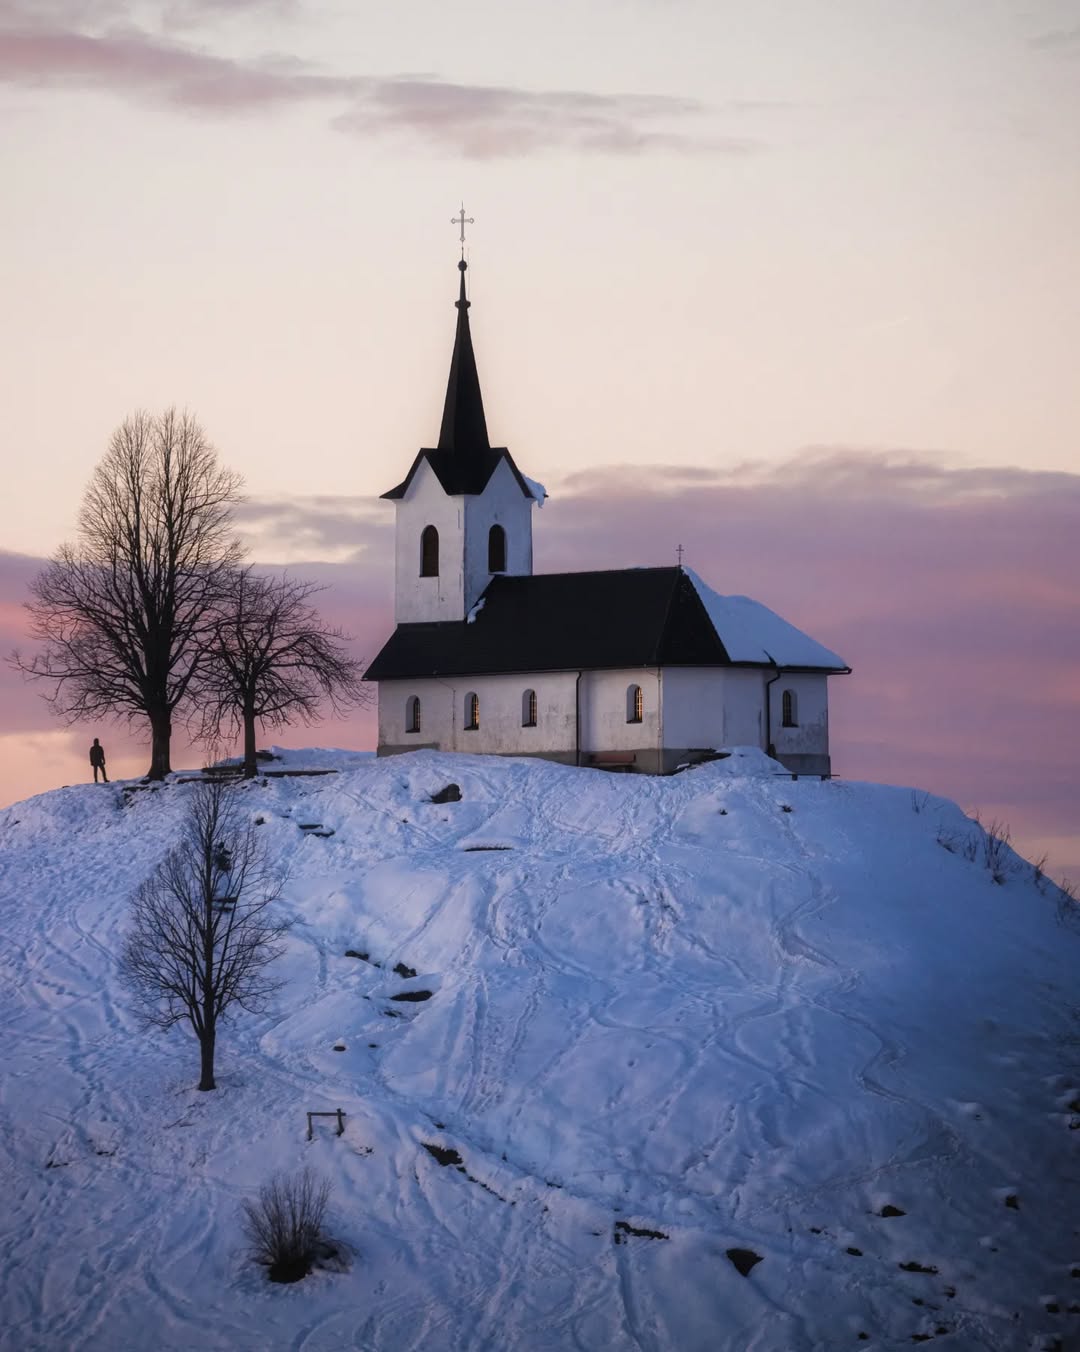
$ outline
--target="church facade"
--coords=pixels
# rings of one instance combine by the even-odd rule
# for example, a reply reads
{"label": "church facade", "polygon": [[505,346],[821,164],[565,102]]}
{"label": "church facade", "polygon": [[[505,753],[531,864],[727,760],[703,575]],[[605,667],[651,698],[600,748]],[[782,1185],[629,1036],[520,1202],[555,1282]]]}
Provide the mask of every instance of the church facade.
{"label": "church facade", "polygon": [[369,667],[365,678],[378,683],[379,755],[424,749],[530,756],[629,772],[666,773],[735,745],[759,746],[792,772],[827,775],[831,772],[828,725],[828,677],[850,671],[842,659],[756,601],[716,593],[688,568],[658,567],[538,575],[532,572],[533,513],[546,493],[520,472],[507,448],[490,446],[471,336],[462,260],[455,342],[438,445],[418,452],[404,480],[382,496],[395,504],[395,630]]}

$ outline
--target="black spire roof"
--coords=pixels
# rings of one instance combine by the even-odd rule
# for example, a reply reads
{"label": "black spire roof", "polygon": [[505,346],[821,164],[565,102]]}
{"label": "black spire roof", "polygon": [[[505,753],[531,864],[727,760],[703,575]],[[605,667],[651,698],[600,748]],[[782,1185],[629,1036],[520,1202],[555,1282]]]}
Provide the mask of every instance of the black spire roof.
{"label": "black spire roof", "polygon": [[460,282],[455,339],[437,448],[421,448],[403,482],[381,496],[387,499],[399,499],[404,496],[421,462],[427,459],[447,495],[478,494],[482,492],[500,460],[506,459],[526,497],[534,496],[505,447],[492,448],[489,441],[478,374],[472,343],[465,286],[466,261],[459,261]]}
{"label": "black spire roof", "polygon": [[472,342],[468,314],[470,303],[466,297],[465,278],[467,264],[463,258],[458,265],[460,272],[459,298],[455,304],[458,312],[455,338],[438,444],[438,450],[448,452],[460,459],[482,457],[491,450]]}

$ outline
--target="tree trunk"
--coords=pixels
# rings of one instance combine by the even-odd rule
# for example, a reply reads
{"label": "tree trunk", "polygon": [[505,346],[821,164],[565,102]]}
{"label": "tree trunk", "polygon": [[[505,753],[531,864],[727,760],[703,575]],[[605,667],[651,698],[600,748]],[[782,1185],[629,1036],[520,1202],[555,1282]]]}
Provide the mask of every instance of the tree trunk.
{"label": "tree trunk", "polygon": [[153,711],[150,716],[152,740],[151,747],[151,762],[147,777],[151,780],[163,780],[171,771],[170,755],[171,721],[168,711]]}
{"label": "tree trunk", "polygon": [[244,779],[255,778],[257,771],[255,721],[255,711],[245,707],[243,711],[244,739]]}
{"label": "tree trunk", "polygon": [[216,1030],[207,1030],[200,1038],[201,1074],[198,1090],[203,1091],[215,1090],[214,1067]]}

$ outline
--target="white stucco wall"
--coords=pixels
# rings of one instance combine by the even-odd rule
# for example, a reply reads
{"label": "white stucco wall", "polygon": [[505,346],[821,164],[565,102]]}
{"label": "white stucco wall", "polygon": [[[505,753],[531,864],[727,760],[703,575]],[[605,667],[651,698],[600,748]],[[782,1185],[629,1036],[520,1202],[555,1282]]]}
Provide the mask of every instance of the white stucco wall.
{"label": "white stucco wall", "polygon": [[[464,592],[464,499],[447,497],[428,462],[424,461],[419,467],[405,496],[396,502],[395,545],[395,619],[397,624],[462,619],[465,613]],[[421,578],[421,534],[428,524],[435,526],[439,534],[439,576]]]}
{"label": "white stucco wall", "polygon": [[466,612],[485,589],[493,576],[488,570],[488,541],[491,527],[499,523],[506,532],[506,575],[530,575],[532,571],[532,511],[536,500],[525,496],[504,459],[496,468],[482,494],[462,498],[465,507],[464,590]]}
{"label": "white stucco wall", "polygon": [[[429,463],[422,462],[404,498],[397,501],[395,531],[395,619],[397,623],[462,620],[493,576],[487,571],[489,530],[493,524],[501,524],[507,533],[507,574],[528,575],[532,570],[532,517],[533,499],[525,496],[505,461],[500,462],[481,495],[447,497]],[[430,524],[439,532],[439,577],[420,577],[422,531]]]}
{"label": "white stucco wall", "polygon": [[765,674],[759,669],[735,669],[725,672],[725,717],[723,746],[756,746],[764,749],[766,745],[764,710],[764,686]]}
{"label": "white stucco wall", "polygon": [[[765,726],[765,683],[773,673],[763,669],[668,668],[663,673],[663,720],[665,743],[669,748],[748,745],[766,749],[769,741]],[[779,755],[828,755],[827,677],[823,675],[783,673],[771,686],[770,699],[773,743]],[[791,690],[795,696],[797,727],[782,727],[783,690]]]}
{"label": "white stucco wall", "polygon": [[706,668],[666,668],[662,677],[664,737],[669,747],[690,748],[720,747],[725,745],[724,722],[724,702],[726,674],[722,670]]}
{"label": "white stucco wall", "polygon": [[[379,682],[379,747],[403,748],[437,745],[444,750],[497,754],[573,753],[575,749],[575,673],[557,673],[528,676],[486,676]],[[537,693],[537,727],[522,727],[523,694],[530,687]],[[465,729],[465,698],[471,691],[480,697],[480,727],[474,731]],[[415,694],[421,701],[421,732],[406,733],[407,700]]]}
{"label": "white stucco wall", "polygon": [[[764,719],[764,670],[665,669],[637,669],[583,673],[580,684],[581,754],[635,752],[646,767],[648,753],[741,745],[767,747]],[[494,754],[536,754],[572,758],[578,747],[576,732],[577,672],[379,682],[379,748],[398,750],[435,745],[444,750]],[[779,757],[828,757],[827,679],[823,676],[784,674],[772,687],[773,742]],[[642,722],[627,722],[627,693],[632,684],[640,685],[643,695]],[[529,687],[537,692],[537,726],[522,727],[523,695]],[[782,727],[782,690],[795,691],[798,726]],[[466,729],[466,696],[473,691],[480,697],[480,728]],[[407,700],[414,695],[421,699],[421,730],[407,733]]]}
{"label": "white stucco wall", "polygon": [[[586,672],[581,679],[582,752],[625,751],[659,747],[661,730],[660,701],[657,669],[635,669]],[[640,685],[643,693],[642,723],[627,723],[627,691],[632,684]]]}
{"label": "white stucco wall", "polygon": [[[774,744],[779,755],[827,755],[829,750],[827,692],[827,676],[821,675],[784,673],[772,686],[771,711]],[[782,727],[783,690],[791,690],[795,695],[797,726],[789,728]]]}

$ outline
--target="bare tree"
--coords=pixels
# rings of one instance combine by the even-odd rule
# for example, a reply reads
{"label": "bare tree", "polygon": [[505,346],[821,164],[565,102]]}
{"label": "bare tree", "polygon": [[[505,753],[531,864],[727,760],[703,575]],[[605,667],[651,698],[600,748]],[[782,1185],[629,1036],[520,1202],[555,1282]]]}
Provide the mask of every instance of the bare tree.
{"label": "bare tree", "polygon": [[309,599],[324,588],[286,576],[271,579],[248,568],[235,570],[230,589],[215,618],[199,683],[204,712],[203,736],[215,741],[225,724],[243,732],[245,778],[257,774],[255,723],[280,727],[296,717],[307,724],[316,720],[324,699],[339,713],[371,698],[361,682],[361,664],[346,654],[342,630],[326,625]]}
{"label": "bare tree", "polygon": [[240,478],[221,467],[197,420],[172,408],[161,415],[134,413],[113,433],[107,453],[94,471],[79,515],[77,544],[64,545],[31,584],[31,634],[44,645],[28,662],[15,653],[12,660],[24,673],[52,685],[46,698],[57,713],[71,721],[111,717],[149,720],[151,737],[150,779],[162,779],[169,771],[173,712],[184,702],[199,664],[209,613],[243,553],[232,535],[231,509],[239,499]]}
{"label": "bare tree", "polygon": [[199,1041],[201,1054],[200,1090],[214,1090],[214,1061],[218,1024],[234,1006],[250,1012],[260,1012],[279,985],[265,970],[280,955],[286,926],[270,910],[280,891],[280,878],[267,865],[252,823],[243,821],[236,787],[212,779],[195,787],[180,840],[134,895],[131,927],[120,958],[121,977],[133,992],[146,1025],[166,1029],[187,1020]]}

